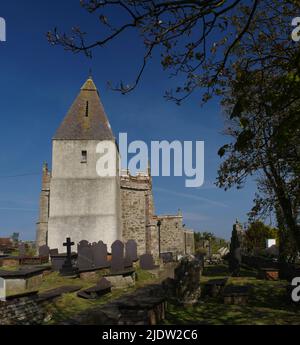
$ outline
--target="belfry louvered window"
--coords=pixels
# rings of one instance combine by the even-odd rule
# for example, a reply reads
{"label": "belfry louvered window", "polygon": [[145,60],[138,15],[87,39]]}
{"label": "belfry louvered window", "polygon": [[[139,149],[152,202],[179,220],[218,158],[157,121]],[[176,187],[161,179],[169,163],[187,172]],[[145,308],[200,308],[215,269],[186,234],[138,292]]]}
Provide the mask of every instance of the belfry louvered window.
{"label": "belfry louvered window", "polygon": [[89,103],[87,100],[86,102],[85,117],[88,117],[89,115]]}
{"label": "belfry louvered window", "polygon": [[87,151],[85,150],[81,152],[81,163],[87,163]]}

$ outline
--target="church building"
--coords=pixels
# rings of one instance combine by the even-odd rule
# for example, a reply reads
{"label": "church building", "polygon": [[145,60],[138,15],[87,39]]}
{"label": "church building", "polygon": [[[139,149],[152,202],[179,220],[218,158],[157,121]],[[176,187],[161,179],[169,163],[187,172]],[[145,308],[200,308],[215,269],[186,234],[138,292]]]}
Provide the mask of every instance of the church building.
{"label": "church building", "polygon": [[[157,257],[159,252],[171,252],[175,255],[182,255],[194,252],[194,232],[184,227],[182,214],[159,216],[155,214],[150,171],[133,176],[127,171],[119,171],[119,165],[120,157],[117,143],[100,99],[98,91],[90,76],[82,87],[78,95],[54,136],[52,142],[52,170],[50,171],[46,163],[43,165],[42,189],[40,197],[40,210],[36,236],[37,247],[46,244],[52,249],[57,248],[60,252],[64,252],[63,243],[68,236],[77,244],[82,240],[97,242],[101,240],[108,245],[108,251],[112,243],[116,240],[126,241],[132,239],[137,242],[139,254],[150,253]],[[97,174],[96,165],[99,158],[96,148],[99,143],[104,141],[111,143],[115,149],[114,175],[102,177]]]}

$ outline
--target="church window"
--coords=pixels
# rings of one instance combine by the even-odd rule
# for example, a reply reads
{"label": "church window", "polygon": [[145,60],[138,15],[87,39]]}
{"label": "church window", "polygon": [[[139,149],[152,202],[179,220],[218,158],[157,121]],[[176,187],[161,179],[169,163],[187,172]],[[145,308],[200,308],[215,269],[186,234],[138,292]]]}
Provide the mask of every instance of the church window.
{"label": "church window", "polygon": [[87,163],[87,151],[85,150],[81,152],[81,163]]}
{"label": "church window", "polygon": [[89,103],[87,100],[86,105],[85,116],[88,117],[89,115]]}

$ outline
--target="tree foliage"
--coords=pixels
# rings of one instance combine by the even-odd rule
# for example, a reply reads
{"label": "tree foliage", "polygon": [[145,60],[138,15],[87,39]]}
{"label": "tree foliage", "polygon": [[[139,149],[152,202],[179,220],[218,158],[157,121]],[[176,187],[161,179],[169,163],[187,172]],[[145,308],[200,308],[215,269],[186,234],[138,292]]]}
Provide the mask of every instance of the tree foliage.
{"label": "tree foliage", "polygon": [[[92,43],[87,33],[76,26],[70,34],[60,33],[57,28],[48,33],[48,39],[51,44],[63,46],[66,50],[92,57],[92,51],[98,47],[104,47],[111,41],[129,30],[135,30],[144,44],[145,50],[141,65],[132,84],[122,82],[113,88],[125,94],[133,90],[138,84],[149,61],[157,48],[161,54],[161,62],[163,69],[170,71],[171,76],[175,78],[177,85],[174,89],[166,92],[166,97],[179,103],[197,90],[201,90],[202,100],[206,101],[215,95],[220,96],[227,115],[226,133],[232,138],[231,142],[219,149],[219,155],[225,159],[219,170],[218,185],[226,189],[235,185],[240,189],[251,174],[256,176],[258,184],[258,192],[251,215],[254,218],[274,211],[282,235],[291,237],[300,250],[299,208],[300,204],[300,117],[300,64],[300,45],[291,40],[291,22],[293,17],[300,13],[300,4],[298,0],[172,0],[168,1],[140,0],[82,0],[80,5],[99,20],[104,35]],[[184,75],[184,84],[179,84],[178,77]]]}
{"label": "tree foliage", "polygon": [[266,240],[269,239],[276,239],[276,243],[279,244],[279,233],[278,229],[265,225],[262,221],[257,221],[251,224],[245,232],[245,242],[244,244],[246,248],[247,252],[253,253],[258,250],[262,250],[266,249]]}
{"label": "tree foliage", "polygon": [[[283,17],[269,21],[270,12],[277,10],[278,1],[274,1],[272,7],[268,11],[257,13],[251,24],[251,34],[246,35],[238,44],[235,51],[236,60],[232,67],[227,80],[222,102],[227,114],[227,121],[226,134],[230,135],[233,140],[219,150],[219,155],[226,158],[219,170],[218,185],[226,189],[235,185],[240,189],[250,174],[257,177],[259,192],[256,197],[251,216],[259,215],[261,211],[267,212],[274,211],[281,229],[287,229],[300,249],[300,230],[299,223],[300,201],[300,107],[300,47],[287,38],[287,22],[281,19],[293,14],[292,7],[279,8]],[[247,50],[247,59],[244,55]]]}
{"label": "tree foliage", "polygon": [[[50,44],[63,46],[66,50],[76,53],[82,53],[91,58],[93,50],[100,47],[105,47],[111,40],[115,39],[130,30],[134,30],[139,36],[145,48],[145,53],[140,67],[134,80],[131,84],[123,82],[113,88],[124,93],[130,92],[138,85],[147,64],[153,55],[155,49],[161,53],[161,64],[164,70],[169,70],[172,77],[184,76],[185,82],[174,89],[166,91],[166,97],[179,103],[200,87],[206,86],[208,91],[204,94],[203,99],[208,99],[216,81],[224,73],[224,69],[229,62],[229,58],[237,43],[249,29],[250,24],[259,4],[259,0],[173,0],[169,1],[141,0],[126,0],[122,1],[110,0],[81,0],[81,6],[90,13],[98,18],[103,34],[97,41],[90,41],[88,33],[78,27],[73,27],[70,34],[62,33],[56,28],[47,34]],[[243,11],[243,17],[239,28],[230,27],[230,16],[235,16],[240,4],[248,4]],[[216,41],[215,37],[221,38]]]}

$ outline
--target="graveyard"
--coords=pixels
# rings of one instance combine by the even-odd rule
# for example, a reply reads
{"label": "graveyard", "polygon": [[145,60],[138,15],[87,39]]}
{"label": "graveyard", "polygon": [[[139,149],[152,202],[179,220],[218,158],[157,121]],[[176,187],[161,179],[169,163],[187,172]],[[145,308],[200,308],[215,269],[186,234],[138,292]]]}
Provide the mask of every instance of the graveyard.
{"label": "graveyard", "polygon": [[[75,245],[70,237],[63,244],[66,249],[66,253],[58,253],[58,250],[51,250],[46,246],[41,246],[37,254],[32,256],[33,251],[22,243],[14,250],[13,255],[2,255],[0,261],[0,275],[5,282],[7,292],[6,301],[0,302],[0,324],[79,325],[83,324],[102,325],[112,324],[125,325],[143,324],[150,325],[277,325],[300,324],[300,312],[298,304],[292,302],[290,295],[290,282],[285,279],[279,279],[276,269],[258,267],[250,263],[245,264],[240,261],[234,269],[230,265],[230,259],[226,258],[217,264],[207,259],[189,255],[177,258],[162,254],[160,260],[155,260],[151,254],[138,255],[136,241],[130,240],[125,244],[120,241],[113,242],[111,254],[107,250],[107,246],[101,241],[92,244],[84,240],[77,244],[77,251],[72,250]],[[233,234],[236,229],[236,224],[233,228]]]}
{"label": "graveyard", "polygon": [[[0,341],[7,329],[10,343],[15,334],[30,341],[44,342],[49,332],[54,342],[63,341],[54,330],[60,328],[69,343],[82,337],[83,342],[105,340],[126,341],[187,340],[201,342],[207,328],[210,343],[216,335],[222,340],[248,340],[249,330],[240,338],[235,330],[245,327],[222,327],[220,333],[210,326],[300,326],[300,0],[138,0],[49,0],[39,1],[1,0],[0,17],[0,101],[1,106],[0,227]],[[267,330],[267,336],[278,334],[267,327],[258,327]],[[178,331],[181,335],[173,339],[169,330]],[[146,337],[148,331],[155,333],[152,339]],[[284,342],[290,333],[284,330]],[[15,333],[14,325],[23,330]],[[41,338],[34,332],[41,329]],[[157,330],[164,334],[159,340]]]}

